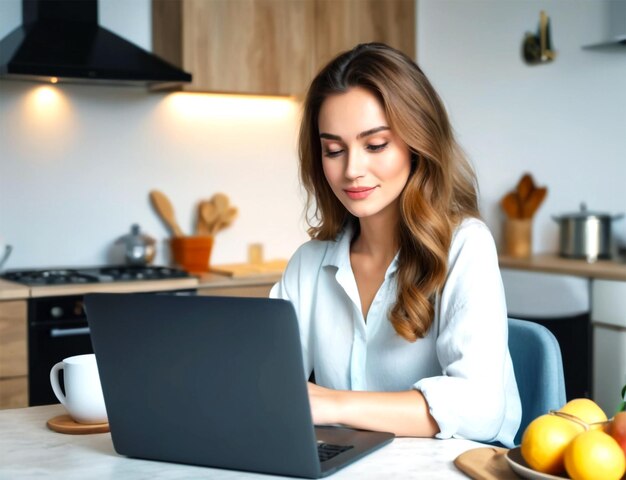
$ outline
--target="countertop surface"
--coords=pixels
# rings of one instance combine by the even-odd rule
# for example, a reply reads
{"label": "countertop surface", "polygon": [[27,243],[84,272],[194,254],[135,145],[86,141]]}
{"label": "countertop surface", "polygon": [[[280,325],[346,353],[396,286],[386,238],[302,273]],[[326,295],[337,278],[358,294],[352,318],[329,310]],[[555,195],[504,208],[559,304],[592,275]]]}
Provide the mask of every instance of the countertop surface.
{"label": "countertop surface", "polygon": [[280,274],[266,274],[237,278],[215,273],[207,273],[189,278],[183,278],[143,281],[112,282],[81,284],[59,285],[27,286],[22,284],[0,279],[0,301],[18,300],[33,297],[42,297],[72,295],[79,295],[92,292],[124,293],[161,291],[204,288],[215,288],[266,285],[275,284],[280,278]]}
{"label": "countertop surface", "polygon": [[[0,279],[0,301],[26,299],[30,297],[38,297],[68,295],[78,295],[90,292],[139,292],[162,291],[178,289],[239,287],[244,286],[270,285],[280,281],[281,273],[269,273],[239,277],[209,272],[192,278],[163,280],[122,282],[93,284],[36,286],[31,287]],[[564,274],[590,278],[626,281],[626,263],[603,260],[592,263],[581,260],[563,258],[553,253],[536,254],[528,258],[517,258],[505,255],[499,255],[499,263],[501,268],[506,268],[540,272]]]}
{"label": "countertop surface", "polygon": [[33,297],[50,297],[55,296],[78,295],[94,292],[123,293],[194,289],[198,287],[198,277],[183,278],[141,281],[129,281],[94,283],[55,285],[46,285],[30,286],[0,279],[0,301],[26,299]]}
{"label": "countertop surface", "polygon": [[589,263],[583,260],[563,258],[553,253],[546,254],[535,254],[528,258],[519,258],[503,255],[499,255],[499,262],[500,268],[506,268],[540,272],[564,274],[589,278],[626,281],[626,264],[618,261],[602,260],[593,263]]}
{"label": "countertop surface", "polygon": [[30,288],[27,286],[13,282],[2,279],[0,279],[0,301],[5,300],[16,300],[28,298],[30,295]]}
{"label": "countertop surface", "polygon": [[[60,405],[44,406],[0,411],[0,478],[14,479],[61,478],[66,480],[103,479],[127,480],[136,479],[279,479],[283,477],[127,458],[115,453],[109,433],[85,435],[69,435],[53,432],[46,427],[46,420],[66,412]],[[446,440],[407,438],[397,438],[390,444],[332,475],[331,479],[379,479],[384,478],[413,479],[468,479],[453,465],[453,460],[464,451],[485,445],[473,441],[456,439]]]}

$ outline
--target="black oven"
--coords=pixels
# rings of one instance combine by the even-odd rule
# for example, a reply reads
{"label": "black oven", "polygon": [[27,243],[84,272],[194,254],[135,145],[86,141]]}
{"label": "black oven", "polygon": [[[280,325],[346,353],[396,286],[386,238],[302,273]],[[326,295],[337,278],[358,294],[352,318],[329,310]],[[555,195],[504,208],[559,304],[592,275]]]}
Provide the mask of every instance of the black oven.
{"label": "black oven", "polygon": [[87,322],[83,308],[82,296],[62,296],[64,297],[31,298],[28,302],[28,328],[29,406],[59,403],[50,386],[49,374],[53,365],[67,357],[82,354],[93,353]]}

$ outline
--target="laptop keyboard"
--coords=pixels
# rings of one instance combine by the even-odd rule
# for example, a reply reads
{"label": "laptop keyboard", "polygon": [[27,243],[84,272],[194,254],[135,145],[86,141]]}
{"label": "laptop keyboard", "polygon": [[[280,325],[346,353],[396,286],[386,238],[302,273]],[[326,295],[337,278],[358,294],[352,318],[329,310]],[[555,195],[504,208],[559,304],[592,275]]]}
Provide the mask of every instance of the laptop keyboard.
{"label": "laptop keyboard", "polygon": [[336,445],[320,442],[318,442],[317,446],[319,458],[320,462],[324,462],[347,450],[348,450],[354,447],[351,445]]}

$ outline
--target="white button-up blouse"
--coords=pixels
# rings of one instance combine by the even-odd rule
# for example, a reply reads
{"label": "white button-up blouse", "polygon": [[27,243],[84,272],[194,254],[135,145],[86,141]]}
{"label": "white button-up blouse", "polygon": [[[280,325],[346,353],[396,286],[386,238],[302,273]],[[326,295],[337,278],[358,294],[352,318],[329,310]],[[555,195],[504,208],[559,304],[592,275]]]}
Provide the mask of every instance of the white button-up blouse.
{"label": "white button-up blouse", "polygon": [[390,265],[365,319],[363,315],[355,278],[351,268],[349,252],[352,233],[350,228],[345,229],[335,241],[310,241],[302,245],[291,258],[280,282],[273,287],[270,296],[292,301],[298,316],[306,377],[314,370],[317,384],[330,388],[342,390],[401,391],[413,388],[422,392],[440,429],[439,438],[459,437],[482,441],[497,441],[511,447],[521,419],[521,405],[507,343],[508,335],[507,312],[494,241],[486,225],[478,219],[466,219],[455,231],[449,254],[449,268],[445,286],[436,299],[435,318],[426,336],[411,343],[396,333],[387,316],[396,299],[396,283],[397,255]]}

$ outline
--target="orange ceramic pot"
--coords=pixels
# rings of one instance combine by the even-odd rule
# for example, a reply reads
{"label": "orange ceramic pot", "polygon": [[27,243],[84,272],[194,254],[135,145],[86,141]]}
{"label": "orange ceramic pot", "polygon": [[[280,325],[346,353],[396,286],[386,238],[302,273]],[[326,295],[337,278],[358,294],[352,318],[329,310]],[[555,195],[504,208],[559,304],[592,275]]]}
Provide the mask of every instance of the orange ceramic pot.
{"label": "orange ceramic pot", "polygon": [[180,237],[175,237],[171,239],[171,249],[174,262],[183,269],[191,273],[200,273],[209,271],[210,257],[214,240],[214,236],[184,236]]}

